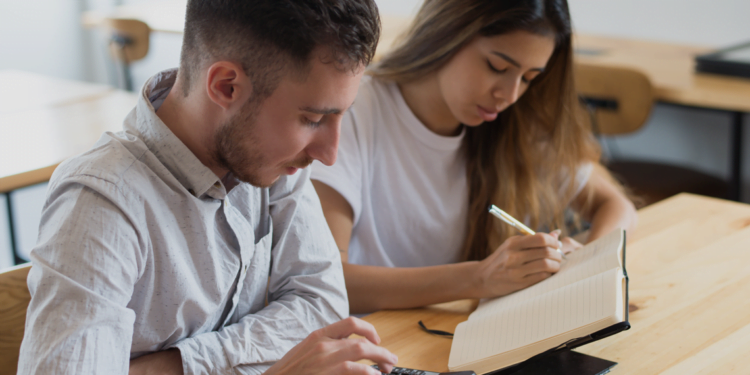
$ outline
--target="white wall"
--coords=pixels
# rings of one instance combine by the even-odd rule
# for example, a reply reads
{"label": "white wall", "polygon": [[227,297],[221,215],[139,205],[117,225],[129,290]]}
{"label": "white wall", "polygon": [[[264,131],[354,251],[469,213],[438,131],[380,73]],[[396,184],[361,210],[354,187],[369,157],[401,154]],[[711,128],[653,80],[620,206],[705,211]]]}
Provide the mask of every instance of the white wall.
{"label": "white wall", "polygon": [[[132,3],[146,0],[0,0],[0,69],[21,69],[57,77],[113,83],[113,70],[109,66],[104,42],[95,31],[83,30],[80,25],[80,12],[84,9],[108,9],[119,3]],[[750,24],[747,17],[750,12],[750,0],[569,0],[574,26],[577,31],[627,37],[720,47],[750,40]],[[729,117],[724,114],[700,110],[658,105],[645,129],[635,134],[607,141],[619,151],[621,156],[666,161],[694,167],[725,178],[729,176]],[[178,65],[181,39],[178,35],[153,34],[148,58],[133,64],[134,83],[139,86],[156,71]],[[35,242],[39,211],[44,198],[44,185],[18,192],[14,197],[19,230],[18,236],[25,252]],[[408,15],[415,13],[422,0],[376,0],[382,13]],[[0,198],[0,269],[8,262],[4,199]],[[750,201],[750,149],[744,157],[744,201]],[[750,144],[750,128],[746,125],[744,144]],[[745,124],[750,123],[750,118],[745,115]],[[8,124],[0,124],[0,137],[2,128]]]}

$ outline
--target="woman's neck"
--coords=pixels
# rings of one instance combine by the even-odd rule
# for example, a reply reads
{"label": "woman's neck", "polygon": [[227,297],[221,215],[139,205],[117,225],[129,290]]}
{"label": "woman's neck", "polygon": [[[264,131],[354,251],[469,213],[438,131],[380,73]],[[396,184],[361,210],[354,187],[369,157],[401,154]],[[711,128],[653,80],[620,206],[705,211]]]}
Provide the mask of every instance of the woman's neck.
{"label": "woman's neck", "polygon": [[444,99],[438,83],[437,77],[433,73],[425,78],[397,85],[407,105],[418,119],[430,130],[438,135],[447,136],[454,136],[460,134],[461,128],[460,122],[453,116]]}

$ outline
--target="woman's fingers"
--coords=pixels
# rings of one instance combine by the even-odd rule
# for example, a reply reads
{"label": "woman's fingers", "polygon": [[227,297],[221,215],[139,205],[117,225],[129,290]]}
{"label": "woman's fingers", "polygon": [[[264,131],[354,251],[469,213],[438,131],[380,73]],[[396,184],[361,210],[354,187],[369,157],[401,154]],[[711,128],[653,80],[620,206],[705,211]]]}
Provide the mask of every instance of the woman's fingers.
{"label": "woman's fingers", "polygon": [[562,248],[563,252],[566,254],[570,253],[578,249],[583,247],[583,245],[577,241],[570,237],[566,237],[561,240],[561,241],[563,245]]}

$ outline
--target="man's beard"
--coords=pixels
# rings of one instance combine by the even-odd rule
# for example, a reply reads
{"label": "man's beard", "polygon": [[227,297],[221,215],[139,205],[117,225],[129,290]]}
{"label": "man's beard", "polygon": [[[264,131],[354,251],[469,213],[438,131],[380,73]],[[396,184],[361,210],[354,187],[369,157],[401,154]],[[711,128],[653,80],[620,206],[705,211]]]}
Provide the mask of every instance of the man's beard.
{"label": "man's beard", "polygon": [[[217,130],[214,136],[214,157],[221,167],[225,168],[237,179],[257,187],[269,187],[277,180],[278,176],[272,181],[263,181],[261,174],[262,169],[269,166],[265,155],[259,152],[258,143],[256,135],[256,113],[258,106],[250,102],[235,116]],[[280,168],[292,167],[301,169],[310,165],[314,159],[304,158],[284,165]]]}
{"label": "man's beard", "polygon": [[264,156],[258,152],[257,141],[254,134],[256,128],[255,115],[258,106],[249,101],[238,114],[234,116],[214,133],[214,157],[220,166],[228,170],[236,178],[241,181],[246,182],[258,187],[265,187],[271,184],[263,181],[260,175],[260,168],[266,164]]}

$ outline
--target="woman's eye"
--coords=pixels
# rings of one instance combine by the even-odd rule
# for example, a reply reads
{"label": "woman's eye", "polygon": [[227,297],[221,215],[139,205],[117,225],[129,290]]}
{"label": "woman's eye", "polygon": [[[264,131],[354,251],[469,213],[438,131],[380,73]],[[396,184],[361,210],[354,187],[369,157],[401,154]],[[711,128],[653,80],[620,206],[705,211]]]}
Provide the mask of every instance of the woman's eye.
{"label": "woman's eye", "polygon": [[508,69],[507,67],[503,69],[498,69],[493,66],[488,59],[487,63],[490,70],[496,73],[505,73]]}
{"label": "woman's eye", "polygon": [[538,75],[539,74],[535,74],[530,77],[524,76],[522,76],[522,80],[523,82],[528,84],[535,79]]}

